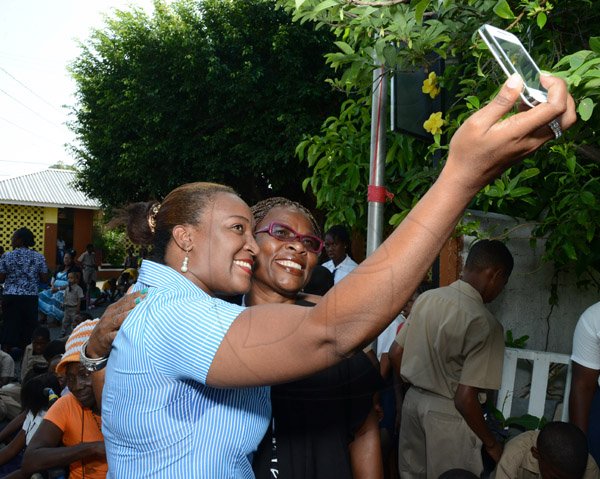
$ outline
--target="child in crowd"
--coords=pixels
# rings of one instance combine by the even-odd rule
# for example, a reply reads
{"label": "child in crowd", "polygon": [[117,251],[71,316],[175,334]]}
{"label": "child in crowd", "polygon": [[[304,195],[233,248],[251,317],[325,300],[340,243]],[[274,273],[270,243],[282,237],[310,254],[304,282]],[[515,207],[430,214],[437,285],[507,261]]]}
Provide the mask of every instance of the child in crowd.
{"label": "child in crowd", "polygon": [[50,342],[44,350],[44,357],[48,363],[48,372],[55,373],[61,386],[57,392],[60,396],[69,391],[66,388],[66,382],[64,376],[56,373],[57,366],[61,360],[62,356],[65,352],[65,339],[57,339]]}
{"label": "child in crowd", "polygon": [[13,357],[9,354],[1,350],[0,351],[0,387],[5,385],[9,383],[15,376],[15,363]]}
{"label": "child in crowd", "polygon": [[23,450],[30,441],[51,404],[56,400],[56,393],[60,387],[55,374],[46,373],[41,375],[29,374],[21,389],[21,401],[24,411],[1,432],[2,440],[17,432],[12,439],[4,448],[0,449],[0,476],[7,478],[15,478],[26,477],[21,474],[20,469],[23,454]]}
{"label": "child in crowd", "polygon": [[589,455],[586,437],[580,429],[575,425],[563,422],[550,422],[540,431],[528,431],[519,435],[508,442],[506,446],[493,476],[494,479],[597,479],[600,475],[598,468],[593,458]]}
{"label": "child in crowd", "polygon": [[110,278],[103,283],[101,291],[99,297],[91,302],[91,306],[95,307],[105,303],[111,303],[117,300],[121,296],[118,289],[117,284],[117,278]]}
{"label": "child in crowd", "polygon": [[35,371],[40,374],[46,371],[48,367],[48,363],[44,357],[43,354],[46,347],[50,341],[50,332],[47,327],[40,326],[35,329],[32,334],[32,343],[27,346],[22,359],[20,379],[22,383],[29,371]]}
{"label": "child in crowd", "polygon": [[9,421],[16,417],[21,410],[21,405],[19,400],[20,394],[20,385],[15,382],[15,362],[11,355],[0,350],[0,421],[6,420]]}
{"label": "child in crowd", "polygon": [[78,285],[79,279],[77,273],[72,272],[68,274],[68,285],[64,293],[64,299],[63,303],[64,311],[62,326],[61,336],[66,336],[70,330],[75,317],[80,311],[81,300],[85,297],[82,288]]}
{"label": "child in crowd", "polygon": [[69,393],[59,398],[46,414],[25,453],[22,466],[25,478],[34,473],[58,466],[70,466],[70,479],[105,479],[108,469],[105,453],[100,412],[93,393],[90,373],[80,363],[80,353],[98,320],[83,322],[76,327],[67,342],[65,354],[57,367],[57,374],[66,376]]}

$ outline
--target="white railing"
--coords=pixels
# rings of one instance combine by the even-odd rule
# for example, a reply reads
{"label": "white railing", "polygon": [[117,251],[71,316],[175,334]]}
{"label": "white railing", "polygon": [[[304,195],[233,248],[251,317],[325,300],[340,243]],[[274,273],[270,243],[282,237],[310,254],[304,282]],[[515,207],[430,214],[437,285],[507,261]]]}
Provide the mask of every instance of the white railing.
{"label": "white railing", "polygon": [[571,384],[571,377],[572,373],[569,355],[562,354],[511,348],[506,348],[505,352],[501,387],[499,391],[496,407],[500,410],[505,418],[510,418],[514,393],[518,359],[533,361],[533,368],[530,389],[528,409],[528,414],[541,418],[544,414],[547,393],[550,365],[558,363],[567,365],[567,374],[564,388],[562,416],[561,421],[568,421],[568,400]]}

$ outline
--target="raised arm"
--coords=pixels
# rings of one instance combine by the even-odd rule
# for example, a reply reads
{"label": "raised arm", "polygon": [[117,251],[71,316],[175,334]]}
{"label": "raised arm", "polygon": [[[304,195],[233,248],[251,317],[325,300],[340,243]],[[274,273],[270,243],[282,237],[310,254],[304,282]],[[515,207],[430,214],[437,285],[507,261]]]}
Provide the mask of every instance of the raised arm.
{"label": "raised arm", "polygon": [[448,160],[437,181],[387,240],[370,256],[326,294],[321,302],[313,309],[280,305],[263,305],[246,309],[234,322],[221,344],[209,370],[208,383],[220,387],[270,384],[306,375],[331,365],[376,336],[398,313],[416,287],[456,225],[469,202],[479,190],[509,167],[555,136],[547,124],[556,118],[564,129],[570,127],[576,119],[574,102],[568,94],[564,81],[544,75],[542,81],[548,89],[548,102],[500,121],[502,117],[511,110],[518,98],[522,85],[520,79],[511,77],[491,103],[470,117],[452,138]]}

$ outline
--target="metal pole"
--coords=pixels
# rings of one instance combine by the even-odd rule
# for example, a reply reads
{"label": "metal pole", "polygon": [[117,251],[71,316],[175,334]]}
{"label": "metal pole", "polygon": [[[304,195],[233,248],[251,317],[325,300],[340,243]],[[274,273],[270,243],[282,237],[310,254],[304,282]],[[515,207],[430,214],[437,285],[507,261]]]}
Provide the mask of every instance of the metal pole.
{"label": "metal pole", "polygon": [[[369,186],[384,187],[385,160],[386,154],[386,131],[388,84],[383,65],[373,71],[372,111],[370,157],[370,169]],[[368,206],[367,243],[367,257],[382,243],[383,227],[383,215],[384,201],[374,201],[369,197]]]}

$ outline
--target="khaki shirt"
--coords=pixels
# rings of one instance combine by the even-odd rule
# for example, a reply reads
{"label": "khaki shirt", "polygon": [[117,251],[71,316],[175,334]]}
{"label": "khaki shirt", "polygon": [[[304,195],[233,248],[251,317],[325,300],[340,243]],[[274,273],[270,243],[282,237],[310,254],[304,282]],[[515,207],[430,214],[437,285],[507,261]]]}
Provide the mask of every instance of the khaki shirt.
{"label": "khaki shirt", "polygon": [[401,368],[401,375],[405,380],[418,387],[453,400],[459,383],[465,385],[483,389],[500,389],[504,352],[504,338],[502,326],[486,308],[479,293],[470,285],[461,279],[448,286],[429,291],[419,296],[413,307],[407,322],[397,336],[396,341],[404,349]]}
{"label": "khaki shirt", "polygon": [[[510,440],[506,445],[502,456],[492,477],[495,479],[534,479],[541,478],[538,461],[533,456],[531,449],[536,444],[539,431],[527,431]],[[588,463],[582,479],[598,479],[600,475],[598,468],[593,458],[588,455]]]}

